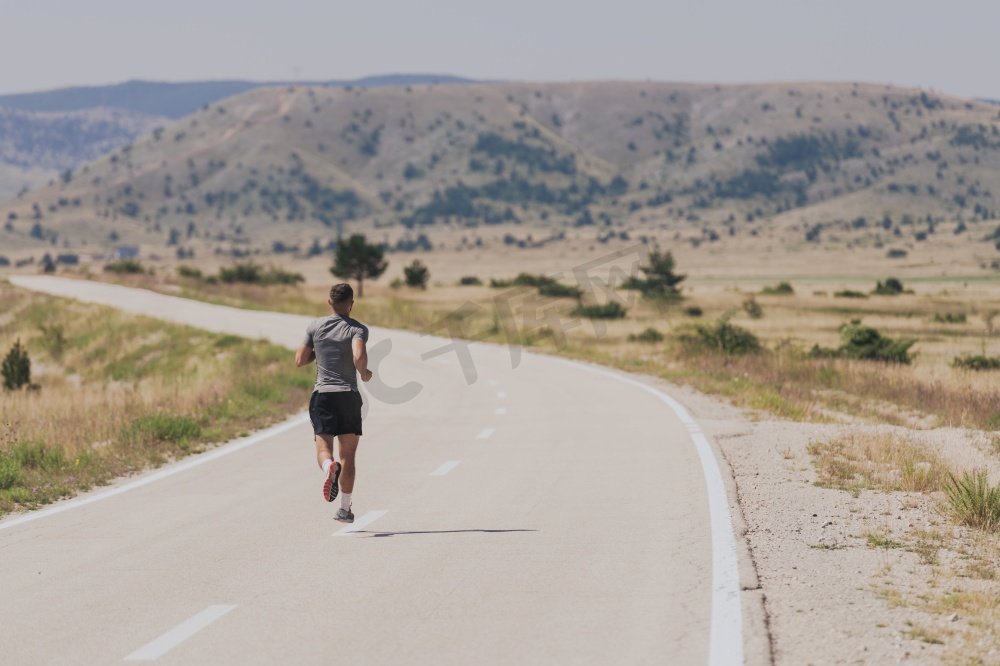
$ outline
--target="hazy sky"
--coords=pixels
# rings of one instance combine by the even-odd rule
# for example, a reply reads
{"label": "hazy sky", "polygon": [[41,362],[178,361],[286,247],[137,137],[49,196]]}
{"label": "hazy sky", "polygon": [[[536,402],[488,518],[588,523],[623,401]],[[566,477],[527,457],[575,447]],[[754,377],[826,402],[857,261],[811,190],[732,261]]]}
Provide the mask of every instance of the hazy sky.
{"label": "hazy sky", "polygon": [[18,92],[70,85],[111,83],[133,78],[164,80],[220,79],[342,79],[382,73],[417,72],[458,74],[474,78],[549,80],[626,78],[680,81],[859,80],[921,86],[960,95],[1000,98],[1000,79],[995,72],[1000,48],[1000,3],[995,0],[700,0],[504,0],[485,3],[472,0],[168,0],[0,0],[0,92]]}

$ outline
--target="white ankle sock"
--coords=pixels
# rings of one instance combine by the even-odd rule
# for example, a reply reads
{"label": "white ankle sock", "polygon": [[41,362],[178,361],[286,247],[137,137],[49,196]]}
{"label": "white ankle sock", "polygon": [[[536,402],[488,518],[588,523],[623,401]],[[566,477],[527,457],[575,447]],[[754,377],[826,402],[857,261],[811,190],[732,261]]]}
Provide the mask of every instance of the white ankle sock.
{"label": "white ankle sock", "polygon": [[340,496],[341,502],[341,508],[346,510],[350,510],[351,506],[351,493],[341,492]]}
{"label": "white ankle sock", "polygon": [[333,463],[334,462],[330,459],[326,459],[322,464],[322,470],[325,476],[327,474],[329,470]]}

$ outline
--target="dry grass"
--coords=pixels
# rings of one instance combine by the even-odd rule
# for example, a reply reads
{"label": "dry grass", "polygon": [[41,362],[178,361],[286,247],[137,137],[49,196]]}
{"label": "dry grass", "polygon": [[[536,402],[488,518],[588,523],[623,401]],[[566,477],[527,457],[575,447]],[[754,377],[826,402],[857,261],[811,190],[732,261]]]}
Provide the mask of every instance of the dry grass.
{"label": "dry grass", "polygon": [[0,350],[4,353],[18,337],[28,348],[38,391],[0,392],[0,513],[41,504],[109,480],[121,474],[163,462],[270,423],[301,407],[312,384],[307,373],[293,369],[286,350],[269,344],[210,333],[125,314],[112,309],[63,300],[21,290],[0,281]]}
{"label": "dry grass", "polygon": [[853,433],[825,442],[812,442],[808,448],[817,471],[819,485],[851,491],[870,490],[917,492],[925,493],[940,490],[948,479],[950,468],[937,452],[922,444],[910,441],[894,433]]}

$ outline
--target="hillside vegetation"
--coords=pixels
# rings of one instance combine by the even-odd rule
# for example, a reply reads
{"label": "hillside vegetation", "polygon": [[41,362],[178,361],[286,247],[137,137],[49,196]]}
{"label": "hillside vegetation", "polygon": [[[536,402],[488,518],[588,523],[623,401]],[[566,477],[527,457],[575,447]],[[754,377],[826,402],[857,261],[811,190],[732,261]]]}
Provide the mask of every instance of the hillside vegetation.
{"label": "hillside vegetation", "polygon": [[358,89],[288,87],[256,90],[223,100],[61,178],[58,183],[0,206],[2,245],[11,248],[106,246],[120,242],[205,249],[238,254],[336,237],[343,231],[394,227],[398,230],[461,229],[520,224],[560,229],[578,227],[646,228],[685,234],[706,243],[776,231],[785,244],[824,243],[883,245],[923,243],[939,233],[966,235],[977,243],[1000,243],[995,219],[1000,208],[1000,123],[996,106],[901,88],[863,84],[693,85],[650,83],[577,83],[399,87]]}

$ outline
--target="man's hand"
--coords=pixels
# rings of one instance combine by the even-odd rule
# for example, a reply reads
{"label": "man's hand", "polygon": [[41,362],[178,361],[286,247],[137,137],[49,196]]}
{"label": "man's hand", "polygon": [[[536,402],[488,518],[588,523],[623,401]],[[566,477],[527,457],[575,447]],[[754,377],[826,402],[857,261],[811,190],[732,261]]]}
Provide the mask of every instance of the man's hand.
{"label": "man's hand", "polygon": [[361,374],[362,379],[364,382],[368,382],[372,379],[373,375],[372,371],[365,369]]}

